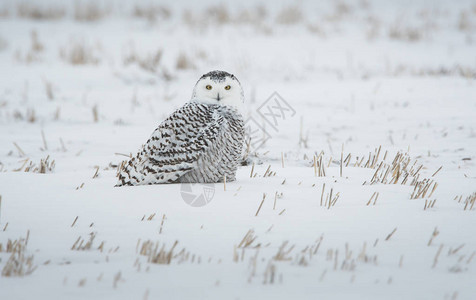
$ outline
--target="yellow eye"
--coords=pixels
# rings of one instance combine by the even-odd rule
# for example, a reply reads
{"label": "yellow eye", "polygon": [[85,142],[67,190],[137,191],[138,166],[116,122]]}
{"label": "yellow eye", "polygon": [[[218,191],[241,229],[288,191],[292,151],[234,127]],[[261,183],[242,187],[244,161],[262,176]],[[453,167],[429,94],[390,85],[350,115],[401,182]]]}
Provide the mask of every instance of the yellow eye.
{"label": "yellow eye", "polygon": [[206,85],[206,89],[209,90],[213,89],[212,88],[212,86],[210,85]]}
{"label": "yellow eye", "polygon": [[230,85],[226,85],[228,86],[225,86],[225,90],[230,90],[231,86]]}

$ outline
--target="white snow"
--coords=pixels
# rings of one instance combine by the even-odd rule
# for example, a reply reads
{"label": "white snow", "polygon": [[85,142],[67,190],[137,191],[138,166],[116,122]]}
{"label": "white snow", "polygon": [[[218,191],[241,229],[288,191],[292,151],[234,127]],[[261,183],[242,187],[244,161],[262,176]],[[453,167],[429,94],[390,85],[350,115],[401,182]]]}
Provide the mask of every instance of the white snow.
{"label": "white snow", "polygon": [[[0,5],[0,183],[0,299],[136,299],[318,299],[476,299],[476,207],[465,203],[476,191],[476,3],[472,1],[337,1],[221,2],[167,2],[136,1],[66,2],[52,1],[3,1]],[[236,182],[215,185],[212,201],[204,207],[191,207],[182,200],[180,184],[115,188],[116,165],[139,148],[164,118],[189,99],[195,82],[202,74],[217,68],[231,72],[239,78],[246,92],[247,112],[272,137],[249,158],[256,164],[239,167]],[[385,152],[388,166],[399,152],[410,159],[407,170],[421,166],[418,179],[432,181],[425,196],[412,200],[414,176],[398,184],[382,183],[369,184],[375,174],[383,179],[386,165],[377,170]],[[31,274],[4,277],[12,253],[6,253],[7,242],[29,237],[22,254],[33,257]],[[276,91],[297,113],[279,120],[275,130],[256,111]],[[149,240],[168,251],[178,240],[169,264],[155,264],[139,253],[144,242]],[[47,155],[56,165],[48,173],[24,172],[31,162],[34,170]],[[46,15],[52,7],[64,13],[39,19],[20,13],[20,5]],[[326,176],[315,176],[312,156],[321,154]],[[89,5],[95,21],[78,20],[75,10]],[[340,195],[333,207],[321,205],[331,189]],[[358,167],[357,157],[364,163],[381,148],[373,168]],[[155,20],[133,16],[135,8],[157,13]],[[248,231],[255,239],[246,247],[240,244]],[[350,163],[340,171],[341,154],[344,159],[351,153]],[[96,234],[90,249],[81,250],[89,239],[91,233]],[[288,11],[297,8],[297,17]]]}

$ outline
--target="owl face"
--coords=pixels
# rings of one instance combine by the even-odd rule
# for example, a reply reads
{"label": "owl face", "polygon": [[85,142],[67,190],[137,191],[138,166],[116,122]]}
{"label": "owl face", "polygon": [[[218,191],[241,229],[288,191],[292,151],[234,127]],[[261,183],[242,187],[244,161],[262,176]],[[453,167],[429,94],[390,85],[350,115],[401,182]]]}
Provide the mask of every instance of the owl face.
{"label": "owl face", "polygon": [[223,71],[212,71],[202,76],[198,81],[193,92],[192,99],[203,103],[233,106],[240,109],[244,101],[244,94],[240,83],[237,78],[233,75]]}

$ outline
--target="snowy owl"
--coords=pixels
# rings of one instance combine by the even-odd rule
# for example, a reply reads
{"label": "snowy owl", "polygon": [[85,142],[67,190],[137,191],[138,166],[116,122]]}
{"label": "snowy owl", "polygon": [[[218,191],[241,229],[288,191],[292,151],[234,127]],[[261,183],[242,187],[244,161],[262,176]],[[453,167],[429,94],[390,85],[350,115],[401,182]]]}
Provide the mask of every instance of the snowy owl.
{"label": "snowy owl", "polygon": [[167,119],[162,122],[136,156],[127,161],[122,162],[118,170],[118,182],[116,186],[186,182],[191,183],[207,183],[222,182],[226,177],[226,181],[234,181],[238,163],[241,157],[244,138],[244,124],[241,112],[244,100],[244,94],[240,83],[235,76],[223,71],[212,71],[202,76],[195,85],[191,100],[171,114]]}

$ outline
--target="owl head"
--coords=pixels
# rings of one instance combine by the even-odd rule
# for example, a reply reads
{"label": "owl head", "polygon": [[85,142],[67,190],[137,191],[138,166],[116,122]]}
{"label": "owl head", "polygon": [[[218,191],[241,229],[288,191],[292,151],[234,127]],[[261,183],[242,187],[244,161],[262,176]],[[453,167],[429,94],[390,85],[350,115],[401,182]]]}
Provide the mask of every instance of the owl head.
{"label": "owl head", "polygon": [[230,106],[241,109],[244,101],[244,93],[240,83],[234,75],[223,71],[216,70],[205,74],[199,79],[194,88],[192,96],[192,100],[204,103]]}

